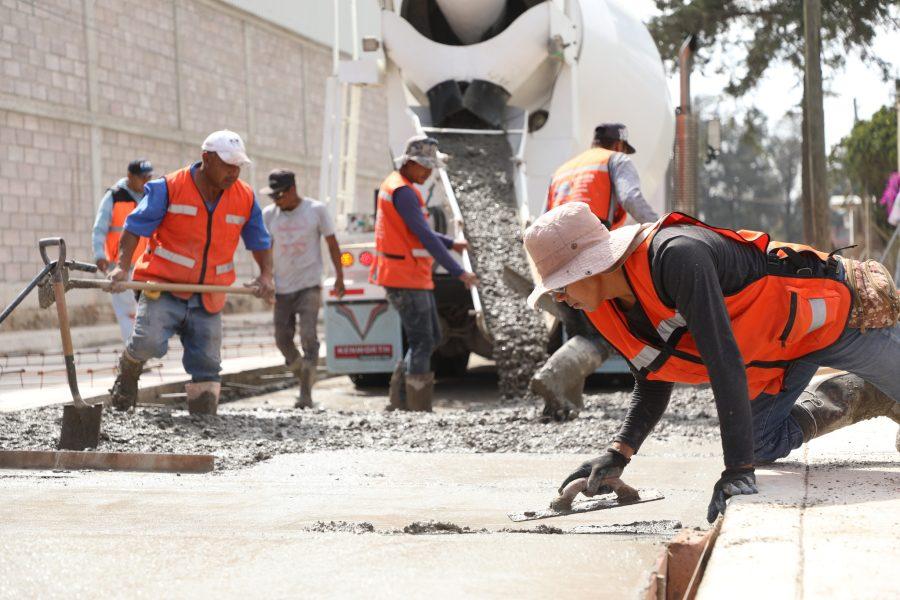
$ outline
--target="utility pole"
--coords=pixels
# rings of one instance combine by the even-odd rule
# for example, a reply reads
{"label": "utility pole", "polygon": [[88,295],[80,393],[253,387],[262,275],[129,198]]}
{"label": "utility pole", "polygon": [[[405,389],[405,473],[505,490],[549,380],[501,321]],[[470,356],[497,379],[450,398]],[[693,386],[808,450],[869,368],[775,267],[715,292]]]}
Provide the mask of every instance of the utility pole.
{"label": "utility pole", "polygon": [[822,250],[828,250],[831,245],[830,234],[830,211],[826,175],[823,100],[821,65],[821,0],[804,0],[805,68],[805,85],[806,121],[804,136],[807,140],[805,161],[808,167],[808,185],[809,193],[804,198],[804,236],[806,242]]}

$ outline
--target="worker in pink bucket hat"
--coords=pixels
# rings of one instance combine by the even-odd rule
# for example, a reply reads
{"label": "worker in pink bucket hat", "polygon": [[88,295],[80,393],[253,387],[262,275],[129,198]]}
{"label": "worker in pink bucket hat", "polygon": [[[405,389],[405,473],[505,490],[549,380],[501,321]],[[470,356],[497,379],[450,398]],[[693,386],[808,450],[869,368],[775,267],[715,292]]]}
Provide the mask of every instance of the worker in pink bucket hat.
{"label": "worker in pink bucket hat", "polygon": [[[707,515],[711,523],[724,510],[729,496],[758,493],[753,465],[775,461],[813,438],[871,417],[886,416],[900,423],[900,379],[894,374],[900,361],[900,302],[890,274],[876,261],[861,263],[801,245],[771,241],[766,233],[713,227],[682,213],[670,213],[655,223],[627,226],[610,232],[584,203],[572,202],[543,213],[525,232],[524,244],[537,269],[539,282],[527,301],[533,308],[544,293],[585,313],[595,328],[627,361],[635,377],[633,399],[623,425],[602,456],[586,462],[567,477],[560,489],[579,479],[586,479],[585,495],[592,496],[606,489],[603,480],[619,476],[662,416],[675,383],[711,384],[720,423],[725,469],[714,488]],[[809,386],[820,365],[849,372]],[[867,294],[866,281],[884,287],[884,294]]]}

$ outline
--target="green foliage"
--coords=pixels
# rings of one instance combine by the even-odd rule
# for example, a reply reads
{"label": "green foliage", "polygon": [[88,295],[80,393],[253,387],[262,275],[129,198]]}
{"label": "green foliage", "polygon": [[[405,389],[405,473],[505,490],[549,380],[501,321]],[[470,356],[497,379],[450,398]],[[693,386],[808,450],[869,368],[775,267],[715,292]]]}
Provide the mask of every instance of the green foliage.
{"label": "green foliage", "polygon": [[880,197],[888,177],[897,167],[897,116],[894,106],[885,106],[880,109],[868,120],[862,120],[855,124],[849,135],[843,138],[833,150],[831,156],[832,165],[842,173],[858,193],[876,197]]}
{"label": "green foliage", "polygon": [[[708,62],[711,56],[729,57],[719,68],[728,71],[730,82],[725,91],[738,97],[755,87],[771,64],[786,62],[800,69],[803,63],[803,0],[654,0],[662,15],[651,20],[649,28],[663,58],[672,66],[676,60],[679,47],[687,34],[698,34],[702,43],[696,58],[700,64]],[[890,75],[890,64],[871,53],[870,45],[879,27],[897,27],[897,0],[822,0],[822,24],[823,62],[832,67],[840,67],[850,52],[857,52],[865,63],[877,66],[886,80]]]}

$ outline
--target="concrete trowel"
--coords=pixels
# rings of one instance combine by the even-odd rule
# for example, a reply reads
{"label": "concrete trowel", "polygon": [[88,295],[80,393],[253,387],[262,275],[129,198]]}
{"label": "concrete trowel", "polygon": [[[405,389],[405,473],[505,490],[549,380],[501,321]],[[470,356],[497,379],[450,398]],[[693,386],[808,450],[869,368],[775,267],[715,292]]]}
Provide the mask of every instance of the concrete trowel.
{"label": "concrete trowel", "polygon": [[71,405],[64,405],[62,427],[58,448],[66,450],[82,450],[98,446],[102,414],[102,404],[88,404],[82,399],[78,388],[74,358],[74,352],[65,298],[64,274],[66,259],[66,247],[63,238],[46,238],[39,241],[40,252],[45,265],[52,263],[47,254],[47,247],[58,246],[59,256],[51,273],[51,283],[56,303],[67,378],[73,401]]}
{"label": "concrete trowel", "polygon": [[638,490],[626,484],[619,478],[612,478],[603,480],[602,484],[612,489],[612,493],[595,498],[575,502],[575,497],[587,488],[587,477],[571,481],[559,495],[552,501],[547,509],[528,511],[517,513],[509,513],[508,517],[514,522],[518,522],[550,518],[620,507],[664,499],[663,494],[656,489]]}

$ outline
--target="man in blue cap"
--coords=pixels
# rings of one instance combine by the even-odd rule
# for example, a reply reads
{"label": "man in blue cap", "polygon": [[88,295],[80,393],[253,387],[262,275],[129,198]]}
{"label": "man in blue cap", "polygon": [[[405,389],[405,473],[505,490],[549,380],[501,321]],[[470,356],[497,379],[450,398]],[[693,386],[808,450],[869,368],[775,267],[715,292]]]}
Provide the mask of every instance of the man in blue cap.
{"label": "man in blue cap", "polygon": [[[153,176],[153,165],[147,159],[135,159],[128,164],[127,175],[117,181],[115,185],[107,190],[99,205],[92,232],[92,246],[96,263],[99,269],[105,273],[116,264],[118,257],[118,247],[126,218],[144,197],[144,186]],[[110,294],[113,307],[123,342],[127,343],[132,333],[137,307],[134,291],[127,290]],[[139,251],[147,244],[144,239]]]}

